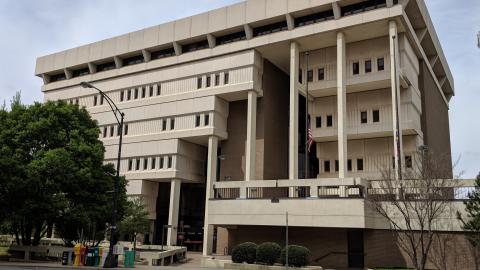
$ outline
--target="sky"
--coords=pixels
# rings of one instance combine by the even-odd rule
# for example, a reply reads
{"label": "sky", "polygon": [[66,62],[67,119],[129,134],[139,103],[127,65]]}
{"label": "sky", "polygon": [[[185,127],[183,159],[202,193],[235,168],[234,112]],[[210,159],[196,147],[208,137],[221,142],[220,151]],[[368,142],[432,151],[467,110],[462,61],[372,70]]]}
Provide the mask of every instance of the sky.
{"label": "sky", "polygon": [[[162,23],[189,16],[234,3],[240,2],[240,0],[87,0],[78,1],[58,0],[0,0],[0,51],[2,55],[0,65],[0,101],[6,100],[7,104],[18,90],[22,92],[22,101],[27,104],[44,100],[41,91],[42,80],[34,75],[35,62],[37,57],[101,40]],[[452,153],[453,161],[459,160],[455,170],[456,175],[461,174],[462,178],[474,178],[480,170],[480,48],[477,47],[476,36],[480,28],[480,0],[425,0],[455,81],[456,94],[450,102],[450,122]]]}

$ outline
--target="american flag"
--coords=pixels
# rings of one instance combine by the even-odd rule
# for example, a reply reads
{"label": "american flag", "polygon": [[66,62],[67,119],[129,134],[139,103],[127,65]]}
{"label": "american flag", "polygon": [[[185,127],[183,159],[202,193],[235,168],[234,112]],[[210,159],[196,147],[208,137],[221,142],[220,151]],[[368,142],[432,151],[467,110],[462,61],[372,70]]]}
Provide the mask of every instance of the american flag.
{"label": "american flag", "polygon": [[309,153],[310,151],[311,145],[312,145],[314,141],[312,131],[311,129],[310,116],[308,116],[307,121],[308,128],[307,131],[307,149]]}

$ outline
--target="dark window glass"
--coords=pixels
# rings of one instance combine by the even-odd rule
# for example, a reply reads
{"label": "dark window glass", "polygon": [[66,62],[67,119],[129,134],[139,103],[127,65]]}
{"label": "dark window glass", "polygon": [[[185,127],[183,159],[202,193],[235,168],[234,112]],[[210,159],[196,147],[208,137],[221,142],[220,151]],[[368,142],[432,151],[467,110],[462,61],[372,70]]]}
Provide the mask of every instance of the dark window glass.
{"label": "dark window glass", "polygon": [[127,93],[127,100],[130,100],[131,98],[131,90],[128,90]]}
{"label": "dark window glass", "polygon": [[146,170],[147,170],[148,166],[148,158],[144,158],[143,169]]}
{"label": "dark window glass", "polygon": [[151,169],[155,169],[156,165],[156,158],[154,157],[152,157],[151,163],[152,161],[151,165]]}
{"label": "dark window glass", "polygon": [[384,62],[384,58],[382,57],[383,58],[378,58],[377,61],[377,65],[378,71],[383,71],[385,68]]}
{"label": "dark window glass", "polygon": [[149,97],[152,97],[153,95],[153,86],[148,86],[149,90]]}
{"label": "dark window glass", "polygon": [[80,69],[76,70],[73,70],[72,73],[72,77],[77,77],[86,75],[90,74],[89,69],[88,67]]}
{"label": "dark window glass", "polygon": [[318,80],[324,80],[325,78],[325,72],[324,68],[319,68],[318,71]]}
{"label": "dark window glass", "polygon": [[175,126],[175,120],[173,117],[170,121],[170,130],[174,130]]}
{"label": "dark window glass", "polygon": [[58,73],[60,74],[50,75],[50,82],[54,82],[59,81],[66,80],[66,76],[65,73]]}
{"label": "dark window glass", "polygon": [[274,23],[267,25],[262,26],[254,28],[253,31],[253,33],[254,37],[268,34],[286,30],[288,29],[286,21],[282,21],[280,22]]}
{"label": "dark window glass", "polygon": [[215,86],[218,86],[220,82],[220,75],[219,74],[215,74]]}
{"label": "dark window glass", "polygon": [[333,116],[331,115],[327,115],[327,127],[332,127],[333,125]]}
{"label": "dark window glass", "polygon": [[124,126],[124,135],[128,135],[128,124],[127,124],[125,125]]}
{"label": "dark window glass", "polygon": [[364,124],[368,122],[368,115],[366,111],[362,111],[361,114],[361,123]]}
{"label": "dark window glass", "polygon": [[330,162],[329,160],[325,160],[324,163],[324,171],[326,172],[330,172]]}
{"label": "dark window glass", "polygon": [[229,74],[227,71],[224,75],[224,84],[229,84]]}
{"label": "dark window glass", "polygon": [[370,60],[366,60],[365,63],[365,72],[368,73],[372,72],[372,61]]}
{"label": "dark window glass", "polygon": [[78,105],[79,103],[79,99],[78,98],[75,100],[75,104]]}
{"label": "dark window glass", "polygon": [[363,159],[357,159],[357,171],[363,171],[364,169]]}
{"label": "dark window glass", "polygon": [[104,127],[103,132],[103,137],[105,138],[107,135],[107,127]]}
{"label": "dark window glass", "polygon": [[211,76],[207,76],[206,79],[206,87],[210,87],[211,85]]}
{"label": "dark window glass", "polygon": [[244,31],[240,31],[235,33],[229,34],[222,36],[216,38],[216,44],[219,45],[227,44],[233,42],[247,39]]}
{"label": "dark window glass", "polygon": [[339,170],[339,161],[337,160],[335,160],[335,172],[338,172]]}
{"label": "dark window glass", "polygon": [[157,84],[157,96],[161,95],[161,84]]}
{"label": "dark window glass", "polygon": [[342,7],[341,8],[341,12],[342,16],[346,16],[355,14],[368,11],[379,8],[386,7],[386,0],[370,0],[366,1],[362,1],[362,2],[349,5]]}
{"label": "dark window glass", "polygon": [[143,54],[135,56],[134,56],[123,59],[122,60],[123,66],[127,66],[136,64],[143,63],[144,61]]}
{"label": "dark window glass", "polygon": [[200,115],[196,115],[195,120],[195,127],[201,126],[200,125]]}
{"label": "dark window glass", "polygon": [[203,88],[202,87],[202,77],[198,77],[197,80],[197,89]]}
{"label": "dark window glass", "polygon": [[146,91],[145,87],[142,87],[142,98],[145,98],[146,94]]}
{"label": "dark window glass", "polygon": [[134,91],[134,99],[137,99],[138,97],[138,89],[137,87]]}
{"label": "dark window glass", "polygon": [[128,170],[131,171],[133,167],[133,162],[130,158],[130,160],[128,160]]}
{"label": "dark window glass", "polygon": [[96,66],[96,71],[99,72],[115,69],[116,67],[115,62],[113,61],[111,62],[110,62],[99,64]]}
{"label": "dark window glass", "polygon": [[303,73],[302,69],[299,69],[299,73],[298,77],[299,83],[303,83]]}
{"label": "dark window glass", "polygon": [[373,110],[373,122],[378,122],[380,121],[380,117],[379,110]]}
{"label": "dark window glass", "polygon": [[209,125],[209,116],[207,113],[204,117],[204,125],[207,126]]}
{"label": "dark window glass", "polygon": [[94,96],[94,106],[97,106],[97,96]]}
{"label": "dark window glass", "polygon": [[317,116],[316,119],[316,126],[317,128],[321,128],[322,124],[322,120],[321,116]]}
{"label": "dark window glass", "polygon": [[164,157],[160,157],[159,162],[160,160],[159,168],[162,169],[163,169],[164,165]]}
{"label": "dark window glass", "polygon": [[121,128],[117,127],[117,131],[116,136],[120,136],[120,129]]}
{"label": "dark window glass", "polygon": [[209,48],[209,45],[208,40],[203,40],[201,41],[200,41],[188,44],[182,46],[182,51],[183,53],[192,52],[198,50]]}
{"label": "dark window glass", "polygon": [[352,171],[352,161],[353,160],[349,159],[347,161],[347,169],[348,171]]}
{"label": "dark window glass", "polygon": [[100,97],[100,105],[103,105],[104,101],[104,97],[102,94]]}
{"label": "dark window glass", "polygon": [[295,27],[298,27],[307,25],[320,22],[327,20],[334,19],[334,15],[333,10],[326,10],[328,11],[324,11],[317,13],[295,18]]}
{"label": "dark window glass", "polygon": [[167,168],[172,168],[172,157],[170,156],[168,156],[168,159]]}
{"label": "dark window glass", "polygon": [[308,70],[307,73],[307,78],[308,82],[312,82],[313,80],[313,70]]}
{"label": "dark window glass", "polygon": [[359,73],[359,62],[354,62],[353,65],[353,75],[358,75]]}
{"label": "dark window glass", "polygon": [[392,157],[392,163],[394,170],[396,167],[395,157]]}
{"label": "dark window glass", "polygon": [[140,159],[136,159],[136,170],[139,170],[140,168]]}
{"label": "dark window glass", "polygon": [[412,168],[412,156],[405,156],[405,164],[406,168]]}
{"label": "dark window glass", "polygon": [[111,126],[110,129],[110,137],[113,137],[114,135],[114,126]]}
{"label": "dark window glass", "polygon": [[124,91],[121,91],[120,94],[120,101],[123,102],[124,98]]}
{"label": "dark window glass", "polygon": [[166,129],[167,124],[167,120],[165,119],[163,119],[162,122],[162,131],[165,131]]}
{"label": "dark window glass", "polygon": [[173,47],[172,48],[164,49],[156,51],[151,52],[151,59],[153,60],[162,58],[166,57],[173,56],[175,55],[175,51]]}

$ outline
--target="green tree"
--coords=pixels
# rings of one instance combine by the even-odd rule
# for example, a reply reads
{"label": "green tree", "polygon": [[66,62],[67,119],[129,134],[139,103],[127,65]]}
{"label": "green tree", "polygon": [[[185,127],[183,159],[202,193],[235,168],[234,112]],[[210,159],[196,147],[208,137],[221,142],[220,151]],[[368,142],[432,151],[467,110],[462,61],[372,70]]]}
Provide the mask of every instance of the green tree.
{"label": "green tree", "polygon": [[133,240],[133,249],[135,253],[136,247],[137,234],[143,234],[149,232],[150,224],[148,217],[148,212],[144,200],[140,197],[135,197],[130,201],[125,213],[125,215],[119,226],[120,232],[128,237]]}
{"label": "green tree", "polygon": [[480,174],[476,177],[475,184],[475,189],[468,195],[468,199],[464,203],[465,207],[466,217],[462,217],[462,215],[457,211],[457,215],[461,222],[464,231],[467,232],[467,238],[471,245],[473,254],[472,254],[475,260],[475,269],[480,269],[479,265],[478,256],[480,252]]}
{"label": "green tree", "polygon": [[[72,245],[74,241],[89,239],[94,240],[102,238],[106,223],[110,220],[112,194],[115,170],[111,164],[104,164],[104,146],[98,138],[99,132],[96,121],[92,120],[87,110],[76,105],[69,105],[64,102],[48,102],[44,104],[38,103],[28,106],[21,104],[19,93],[12,100],[10,111],[0,111],[0,177],[0,204],[3,214],[19,244],[36,246],[47,231],[54,224],[67,245]],[[125,180],[123,178],[120,186],[119,207],[118,216],[122,218],[126,202]]]}

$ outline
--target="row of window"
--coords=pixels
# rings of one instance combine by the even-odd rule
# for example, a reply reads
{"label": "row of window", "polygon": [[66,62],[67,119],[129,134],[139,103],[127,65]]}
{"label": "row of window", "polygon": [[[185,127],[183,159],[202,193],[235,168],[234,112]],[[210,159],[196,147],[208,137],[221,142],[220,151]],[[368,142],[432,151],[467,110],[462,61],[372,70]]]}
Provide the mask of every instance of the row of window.
{"label": "row of window", "polygon": [[[364,162],[363,158],[357,158],[356,160],[355,158],[356,164],[356,169],[355,171],[359,172],[364,171]],[[324,160],[323,163],[323,171],[324,173],[328,173],[332,172],[332,168],[331,167],[332,163],[331,160]],[[406,169],[407,168],[412,168],[412,156],[405,156],[404,160]],[[353,172],[353,160],[348,158],[347,163],[347,171],[351,172],[352,170]],[[334,171],[337,172],[339,171],[339,161],[335,160],[333,164],[334,164]],[[393,156],[392,159],[393,168],[395,168],[395,159]]]}
{"label": "row of window", "polygon": [[160,157],[155,157],[131,159],[128,160],[128,171],[150,170],[161,169],[168,169],[172,168],[172,162],[173,164],[172,156],[158,156]]}
{"label": "row of window", "polygon": [[[103,129],[102,134],[103,138],[109,137],[120,136],[120,130],[117,125],[111,125],[109,126],[104,126]],[[123,135],[128,135],[128,124],[124,124],[123,129]]]}
{"label": "row of window", "polygon": [[[365,124],[369,122],[369,116],[368,111],[361,111],[360,114],[360,122],[361,124]],[[371,122],[376,123],[380,122],[380,111],[378,110],[373,110],[371,116]],[[323,124],[322,121],[322,116],[316,116],[315,119],[315,127],[317,128],[321,128]],[[333,127],[333,115],[327,115],[326,118],[326,127]]]}
{"label": "row of window", "polygon": [[[212,76],[207,74],[205,82],[205,87],[207,88],[212,86]],[[220,84],[220,74],[218,73],[216,74],[214,74],[214,86],[219,86]],[[229,84],[229,73],[227,72],[226,71],[223,75],[223,83],[224,85]],[[198,77],[197,80],[197,89],[200,89],[204,87],[203,84],[203,77]]]}

